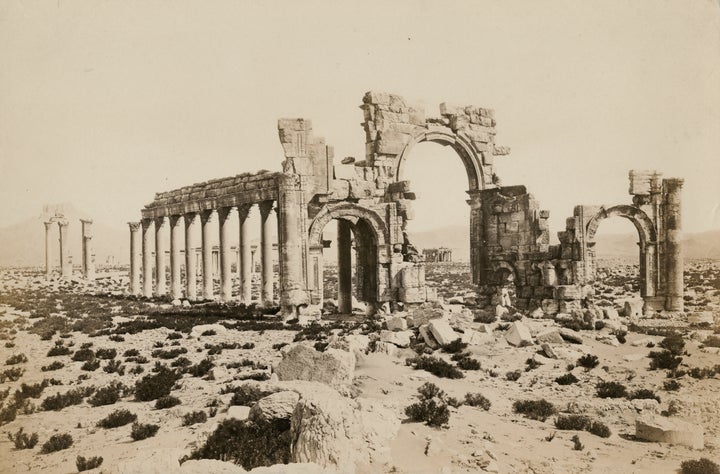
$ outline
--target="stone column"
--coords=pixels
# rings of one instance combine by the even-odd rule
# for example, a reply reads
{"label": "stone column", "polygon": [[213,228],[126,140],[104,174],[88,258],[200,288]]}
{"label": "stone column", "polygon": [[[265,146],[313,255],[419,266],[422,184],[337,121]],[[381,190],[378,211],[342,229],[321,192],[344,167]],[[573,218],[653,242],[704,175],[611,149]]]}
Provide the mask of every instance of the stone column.
{"label": "stone column", "polygon": [[666,262],[666,288],[667,288],[665,309],[669,311],[684,311],[683,297],[684,293],[684,262],[682,246],[681,191],[684,181],[683,179],[664,179],[663,183],[665,191],[664,222],[665,226],[666,248],[665,256]]}
{"label": "stone column", "polygon": [[239,226],[239,256],[238,269],[240,285],[239,294],[239,301],[246,305],[251,304],[252,274],[252,261],[249,231],[249,222],[248,215],[252,206],[238,206]]}
{"label": "stone column", "polygon": [[166,263],[165,254],[167,246],[167,227],[168,218],[164,216],[155,219],[155,275],[156,279],[155,296],[163,296],[167,294],[166,267]]}
{"label": "stone column", "polygon": [[351,223],[340,218],[337,222],[338,260],[338,311],[342,314],[350,314],[352,311],[352,289],[351,238]]}
{"label": "stone column", "polygon": [[170,246],[171,292],[171,296],[173,300],[182,298],[182,290],[181,271],[182,261],[181,250],[183,235],[183,226],[180,221],[182,216],[180,215],[170,216]]}
{"label": "stone column", "polygon": [[483,277],[482,261],[483,233],[482,203],[479,191],[469,192],[471,198],[466,201],[470,206],[470,253],[471,267],[472,283],[482,285],[487,283]]}
{"label": "stone column", "polygon": [[50,280],[52,275],[52,250],[50,233],[51,233],[53,222],[44,222],[45,228],[45,274],[46,280]]}
{"label": "stone column", "polygon": [[272,247],[272,243],[270,237],[271,232],[269,215],[273,205],[273,201],[264,201],[259,204],[259,208],[261,216],[261,264],[262,268],[261,275],[261,303],[266,306],[272,306],[274,297],[273,286],[273,280],[274,274],[273,270]]}
{"label": "stone column", "polygon": [[233,207],[226,207],[218,210],[219,230],[219,252],[220,296],[222,302],[229,302],[232,298],[232,283],[231,260],[230,231],[230,217]]}
{"label": "stone column", "polygon": [[192,212],[184,215],[185,235],[185,257],[186,279],[186,299],[193,301],[197,300],[197,262],[196,245],[193,230],[193,226],[197,213]]}
{"label": "stone column", "polygon": [[60,260],[61,274],[62,278],[70,278],[72,275],[72,266],[69,256],[69,243],[67,234],[68,222],[66,221],[58,221],[59,231]]}
{"label": "stone column", "polygon": [[88,280],[95,280],[95,268],[92,256],[92,220],[81,219],[82,229],[82,265],[84,277]]}
{"label": "stone column", "polygon": [[141,260],[138,229],[139,231],[141,224],[140,222],[129,222],[130,236],[130,285],[129,290],[131,295],[136,295],[140,294],[140,282]]}
{"label": "stone column", "polygon": [[152,239],[151,226],[155,227],[153,219],[146,218],[141,220],[142,232],[142,271],[143,279],[142,286],[143,290],[142,292],[145,297],[152,297],[153,291],[153,269],[151,243]]}
{"label": "stone column", "polygon": [[205,210],[200,213],[202,228],[201,236],[202,240],[202,263],[203,285],[203,296],[205,300],[214,300],[213,277],[213,269],[212,254],[213,246],[211,240],[211,228],[213,217],[216,213],[214,210]]}

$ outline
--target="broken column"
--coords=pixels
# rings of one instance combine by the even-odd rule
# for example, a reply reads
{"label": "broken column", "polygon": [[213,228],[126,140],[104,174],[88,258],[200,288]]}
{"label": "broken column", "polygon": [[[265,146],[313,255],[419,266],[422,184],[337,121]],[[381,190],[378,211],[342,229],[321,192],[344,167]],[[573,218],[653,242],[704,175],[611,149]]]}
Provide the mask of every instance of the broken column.
{"label": "broken column", "polygon": [[72,266],[69,256],[69,243],[67,234],[68,222],[66,221],[58,221],[59,231],[60,260],[61,274],[62,278],[70,278],[72,275]]}
{"label": "broken column", "polygon": [[186,279],[186,298],[194,302],[197,298],[197,263],[196,244],[192,230],[197,213],[192,212],[184,214],[185,238],[185,257]]}
{"label": "broken column", "polygon": [[153,219],[146,218],[141,220],[142,232],[142,271],[143,279],[142,286],[143,290],[142,292],[144,297],[152,297],[153,289],[153,270],[151,245],[153,233],[150,230],[154,223]]}
{"label": "broken column", "polygon": [[259,204],[261,219],[261,264],[262,268],[261,277],[261,303],[266,306],[271,306],[273,303],[273,274],[272,243],[270,237],[271,232],[269,215],[273,205],[273,201],[264,201]]}
{"label": "broken column", "polygon": [[352,234],[350,222],[338,218],[337,223],[338,259],[338,312],[342,314],[348,314],[352,312],[352,275],[351,250]]}
{"label": "broken column", "polygon": [[183,235],[182,231],[183,227],[180,221],[181,215],[175,215],[170,217],[170,252],[171,288],[171,296],[173,300],[182,298],[181,266],[182,264],[181,252],[182,240]]}
{"label": "broken column", "polygon": [[162,216],[155,219],[155,275],[156,279],[155,294],[157,296],[163,296],[167,294],[165,254],[167,246],[167,238],[166,234],[167,226],[167,217]]}
{"label": "broken column", "polygon": [[229,218],[233,207],[226,207],[218,210],[219,230],[219,251],[220,283],[220,295],[221,301],[226,302],[230,301],[232,297],[231,253],[230,242],[230,225]]}
{"label": "broken column", "polygon": [[130,236],[130,285],[129,290],[131,295],[136,295],[140,294],[140,282],[141,260],[139,240],[139,235],[138,231],[141,225],[140,222],[129,222]]}
{"label": "broken column", "polygon": [[52,273],[52,250],[50,233],[51,233],[53,222],[44,222],[45,228],[45,275],[47,280],[51,279]]}
{"label": "broken column", "polygon": [[667,276],[666,280],[667,288],[665,309],[669,311],[684,311],[683,297],[684,293],[683,289],[684,261],[682,249],[681,192],[684,181],[683,179],[663,179],[665,210],[664,222],[665,226],[665,235],[666,271]]}
{"label": "broken column", "polygon": [[82,268],[84,277],[89,280],[95,280],[95,268],[92,256],[92,225],[93,221],[88,219],[81,219],[82,229]]}
{"label": "broken column", "polygon": [[249,233],[249,221],[248,217],[251,207],[249,204],[242,206],[238,206],[239,228],[239,261],[238,265],[239,281],[239,301],[248,306],[251,302],[252,274],[252,260]]}
{"label": "broken column", "polygon": [[210,300],[214,299],[213,276],[212,248],[211,237],[211,227],[213,220],[212,216],[216,212],[213,210],[207,210],[200,213],[202,227],[201,232],[203,286],[203,299]]}

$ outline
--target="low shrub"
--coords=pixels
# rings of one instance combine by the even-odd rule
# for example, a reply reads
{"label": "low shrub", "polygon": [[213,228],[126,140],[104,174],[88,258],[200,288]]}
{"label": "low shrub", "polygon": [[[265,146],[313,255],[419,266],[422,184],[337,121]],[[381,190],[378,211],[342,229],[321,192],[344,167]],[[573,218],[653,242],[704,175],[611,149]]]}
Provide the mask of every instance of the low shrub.
{"label": "low shrub", "polygon": [[159,425],[148,424],[144,424],[136,422],[132,424],[131,434],[131,438],[135,441],[143,440],[144,439],[155,436],[159,429]]}
{"label": "low shrub", "polygon": [[77,388],[61,394],[61,393],[45,398],[41,404],[41,409],[48,411],[58,411],[68,406],[80,404],[86,396],[89,396],[95,389],[91,387],[89,388]]}
{"label": "low shrub", "polygon": [[536,360],[532,358],[528,358],[526,361],[526,366],[525,371],[528,372],[537,368],[541,366],[541,364],[536,361]]}
{"label": "low shrub", "polygon": [[611,432],[608,426],[601,422],[597,421],[592,421],[586,429],[589,432],[595,435],[603,438],[607,438],[611,436]]}
{"label": "low shrub", "polygon": [[577,360],[577,365],[583,367],[587,370],[591,370],[599,365],[599,360],[597,356],[590,354],[586,354],[582,356]]}
{"label": "low shrub", "polygon": [[109,429],[118,427],[126,425],[137,420],[137,416],[128,410],[124,409],[114,411],[104,418],[97,423],[97,426],[101,427],[105,429]]}
{"label": "low shrub", "polygon": [[103,367],[103,371],[107,373],[116,373],[121,376],[123,376],[125,372],[125,366],[118,360],[109,360],[107,364]]}
{"label": "low shrub", "polygon": [[183,356],[177,358],[170,363],[171,367],[175,367],[184,368],[189,366],[193,363],[187,358]]}
{"label": "low shrub", "polygon": [[720,365],[716,365],[713,367],[706,367],[704,368],[694,367],[689,370],[688,373],[693,378],[701,380],[707,378],[711,378],[715,376],[715,374],[720,373]]}
{"label": "low shrub", "polygon": [[523,371],[517,370],[513,371],[508,371],[505,375],[507,380],[510,381],[517,381],[521,376]]}
{"label": "low shrub", "polygon": [[188,426],[199,423],[203,423],[207,421],[208,417],[205,411],[199,410],[201,411],[195,411],[188,413],[183,416],[182,422],[182,426]]}
{"label": "low shrub", "polygon": [[420,356],[413,358],[409,358],[405,361],[408,366],[412,366],[416,370],[424,370],[429,372],[438,377],[444,378],[457,379],[464,377],[463,373],[457,368],[446,361],[437,357],[431,356]]}
{"label": "low shrub", "polygon": [[156,374],[148,375],[137,381],[135,387],[135,398],[139,401],[151,401],[169,395],[174,385],[182,376],[178,373],[166,367],[162,366]]}
{"label": "low shrub", "polygon": [[18,353],[20,354],[15,354],[9,357],[6,361],[6,365],[14,365],[22,363],[28,362],[28,359],[26,355],[22,353]]}
{"label": "low shrub", "polygon": [[660,397],[655,394],[654,391],[647,389],[639,389],[634,391],[633,391],[628,395],[628,399],[632,400],[637,399],[655,399],[659,404],[661,401]]}
{"label": "low shrub", "polygon": [[85,347],[87,348],[82,348],[78,350],[73,354],[72,359],[74,361],[89,361],[95,359],[95,354],[92,349]]}
{"label": "low shrub", "polygon": [[41,453],[45,454],[58,451],[69,448],[73,443],[73,437],[69,434],[58,434],[50,437],[43,445],[41,449]]}
{"label": "low shrub", "polygon": [[596,396],[600,398],[623,398],[627,396],[627,391],[626,387],[622,384],[615,382],[600,382],[596,387]]}
{"label": "low shrub", "polygon": [[441,346],[442,351],[448,353],[453,353],[453,354],[462,352],[466,347],[467,349],[468,344],[463,342],[459,337],[453,341],[447,344]]}
{"label": "low shrub", "polygon": [[86,458],[82,456],[78,455],[76,459],[76,466],[79,472],[85,471],[94,469],[102,465],[103,461],[103,457],[94,456],[90,458]]}
{"label": "low shrub", "polygon": [[434,384],[427,382],[418,389],[420,396],[420,402],[412,404],[405,408],[405,413],[409,420],[415,422],[423,422],[430,426],[434,426],[438,427],[447,424],[449,420],[449,413],[445,393]]}
{"label": "low shrub", "polygon": [[58,370],[64,367],[66,365],[65,364],[59,361],[53,361],[52,363],[46,366],[41,366],[41,370],[45,372],[48,371],[53,371]]}
{"label": "low shrub", "polygon": [[176,332],[171,332],[173,333],[168,334],[167,339],[169,340],[173,340],[182,339],[183,337],[184,336],[180,333]]}
{"label": "low shrub", "polygon": [[570,385],[578,382],[580,380],[570,372],[567,372],[567,373],[563,375],[556,378],[555,377],[555,382],[560,385]]}
{"label": "low shrub", "polygon": [[158,398],[155,403],[155,409],[165,409],[173,407],[178,405],[181,403],[180,399],[171,395],[169,395]]}
{"label": "low shrub", "polygon": [[244,384],[236,387],[228,385],[221,390],[221,394],[229,393],[233,393],[233,396],[230,401],[230,405],[250,406],[259,400],[273,393],[274,392],[263,390],[250,384]]}
{"label": "low shrub", "polygon": [[464,400],[464,404],[475,407],[479,407],[487,411],[491,408],[491,402],[485,397],[479,393],[466,393]]}
{"label": "low shrub", "polygon": [[696,460],[686,460],[681,463],[681,470],[682,474],[720,474],[720,466],[716,463],[706,458],[701,458]]}
{"label": "low shrub", "polygon": [[685,345],[685,341],[683,339],[681,334],[677,333],[672,333],[664,338],[658,345],[662,348],[665,349],[675,356],[683,355]]}
{"label": "low shrub", "polygon": [[[466,370],[481,370],[481,364],[476,358],[472,358],[469,354],[461,353],[453,355],[453,360],[456,360],[457,365],[459,369]],[[455,357],[459,355],[461,357]]]}
{"label": "low shrub", "polygon": [[208,358],[206,358],[194,365],[189,367],[187,371],[189,373],[194,377],[201,377],[206,375],[214,368],[214,363]]}
{"label": "low shrub", "polygon": [[8,438],[13,442],[16,449],[33,449],[38,442],[38,437],[37,433],[33,433],[29,435],[23,431],[25,430],[21,427],[15,434],[8,433]]}
{"label": "low shrub", "polygon": [[664,350],[662,351],[651,351],[648,356],[651,360],[650,365],[651,370],[661,369],[676,370],[682,361],[682,357],[676,356],[671,350]]}
{"label": "low shrub", "polygon": [[25,369],[20,367],[15,367],[13,368],[7,369],[0,373],[0,383],[4,383],[7,380],[14,382],[18,380],[24,375]]}
{"label": "low shrub", "polygon": [[671,379],[672,380],[668,380],[664,381],[663,385],[663,389],[666,391],[676,391],[680,389],[682,385],[677,380]]}
{"label": "low shrub", "polygon": [[715,335],[707,337],[703,343],[703,346],[708,347],[720,347],[720,336],[713,336]]}
{"label": "low shrub", "polygon": [[132,348],[134,349],[130,349],[126,350],[123,354],[123,357],[135,357],[140,355],[139,351],[140,350]]}
{"label": "low shrub", "polygon": [[16,400],[21,400],[29,398],[39,398],[46,387],[51,383],[46,379],[41,382],[30,385],[23,383],[21,384],[21,388],[15,392],[14,396]]}
{"label": "low shrub", "polygon": [[81,367],[81,370],[88,371],[93,371],[97,370],[100,366],[100,361],[96,359],[85,361]]}
{"label": "low shrub", "polygon": [[117,356],[117,352],[116,349],[112,348],[108,349],[109,348],[100,348],[102,349],[98,349],[95,353],[95,357],[99,359],[110,360],[108,359],[113,359]]}
{"label": "low shrub", "polygon": [[128,389],[121,382],[113,382],[112,383],[97,390],[93,396],[88,401],[89,404],[93,406],[101,406],[114,404],[119,401],[123,394]]}
{"label": "low shrub", "polygon": [[514,412],[522,414],[527,417],[535,420],[544,421],[549,417],[556,413],[556,409],[553,404],[543,399],[539,400],[518,400],[514,402],[513,407]]}
{"label": "low shrub", "polygon": [[182,354],[187,354],[188,350],[182,347],[177,347],[167,350],[159,349],[152,351],[151,356],[155,358],[158,358],[166,360],[173,359],[177,357]]}
{"label": "low shrub", "polygon": [[62,345],[56,345],[50,349],[47,354],[47,357],[53,357],[57,356],[68,355],[72,352],[70,348]]}
{"label": "low shrub", "polygon": [[576,434],[570,439],[573,443],[573,449],[577,451],[580,451],[584,449],[584,446],[580,440],[579,436]]}

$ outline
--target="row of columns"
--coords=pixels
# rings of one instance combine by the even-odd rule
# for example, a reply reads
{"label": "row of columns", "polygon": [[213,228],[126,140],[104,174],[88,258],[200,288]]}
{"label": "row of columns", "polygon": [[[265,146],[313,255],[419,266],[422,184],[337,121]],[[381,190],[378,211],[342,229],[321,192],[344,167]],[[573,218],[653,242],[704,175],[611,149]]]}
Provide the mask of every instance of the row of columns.
{"label": "row of columns", "polygon": [[[52,226],[57,223],[59,231],[59,242],[60,272],[62,278],[70,278],[72,275],[72,266],[69,253],[68,228],[70,222],[65,219],[61,218],[55,218],[45,223],[45,275],[48,280],[52,278],[52,257],[53,253],[52,249],[51,234]],[[94,221],[87,219],[81,219],[82,229],[82,273],[85,278],[91,280],[95,279],[95,267],[92,255],[92,229],[91,225]]]}
{"label": "row of columns", "polygon": [[[219,245],[220,301],[232,301],[232,280],[231,263],[233,258],[230,242],[229,216],[237,209],[239,220],[239,257],[238,268],[240,283],[238,299],[241,303],[251,304],[251,265],[252,259],[249,235],[249,224],[248,215],[252,205],[243,205],[197,212],[191,212],[181,215],[166,216],[129,223],[131,243],[130,293],[138,295],[151,296],[165,296],[168,292],[165,272],[166,264],[165,260],[168,227],[170,234],[170,295],[175,299],[184,297],[181,279],[182,262],[181,249],[184,239],[186,276],[184,290],[186,299],[198,300],[196,243],[193,228],[198,220],[201,226],[202,295],[205,300],[215,299],[213,284],[213,245],[211,241],[212,226],[219,225]],[[258,204],[261,218],[261,302],[265,305],[273,305],[273,267],[270,214],[274,201],[264,201]],[[155,264],[153,273],[152,252],[151,248],[153,236],[155,241]],[[155,281],[155,288],[153,293],[153,276]],[[154,236],[150,230],[154,226]]]}

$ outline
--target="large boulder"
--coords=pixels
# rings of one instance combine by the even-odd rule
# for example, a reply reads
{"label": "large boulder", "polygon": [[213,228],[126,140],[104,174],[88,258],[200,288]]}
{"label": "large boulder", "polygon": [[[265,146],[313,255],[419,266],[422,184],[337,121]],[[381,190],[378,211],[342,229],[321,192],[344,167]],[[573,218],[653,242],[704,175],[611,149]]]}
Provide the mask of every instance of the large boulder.
{"label": "large boulder", "polygon": [[343,388],[348,386],[352,383],[356,359],[353,353],[336,349],[328,349],[324,352],[319,352],[314,349],[303,344],[295,344],[286,348],[282,353],[282,360],[276,365],[274,370],[280,381],[299,380],[321,382],[336,388]]}
{"label": "large boulder", "polygon": [[518,347],[528,346],[533,344],[532,336],[529,329],[521,322],[518,321],[511,323],[509,328],[505,334],[505,338],[509,344]]}
{"label": "large boulder", "polygon": [[285,390],[287,391],[276,392],[261,399],[250,408],[248,419],[260,423],[268,422],[278,419],[290,419],[299,400],[300,396],[296,391]]}
{"label": "large boulder", "polygon": [[692,424],[676,418],[662,416],[649,414],[650,415],[644,415],[636,419],[636,437],[645,440],[650,441],[684,445],[696,449],[703,449],[704,445],[703,427]]}
{"label": "large boulder", "polygon": [[536,335],[535,337],[538,343],[549,343],[560,344],[565,343],[565,341],[560,334],[559,329],[550,329]]}
{"label": "large boulder", "polygon": [[446,320],[442,319],[436,319],[430,321],[428,324],[428,328],[437,342],[441,345],[449,344],[460,337],[460,335],[454,331]]}
{"label": "large boulder", "polygon": [[430,331],[427,325],[423,325],[418,328],[419,333],[426,345],[432,349],[438,349],[439,345]]}

